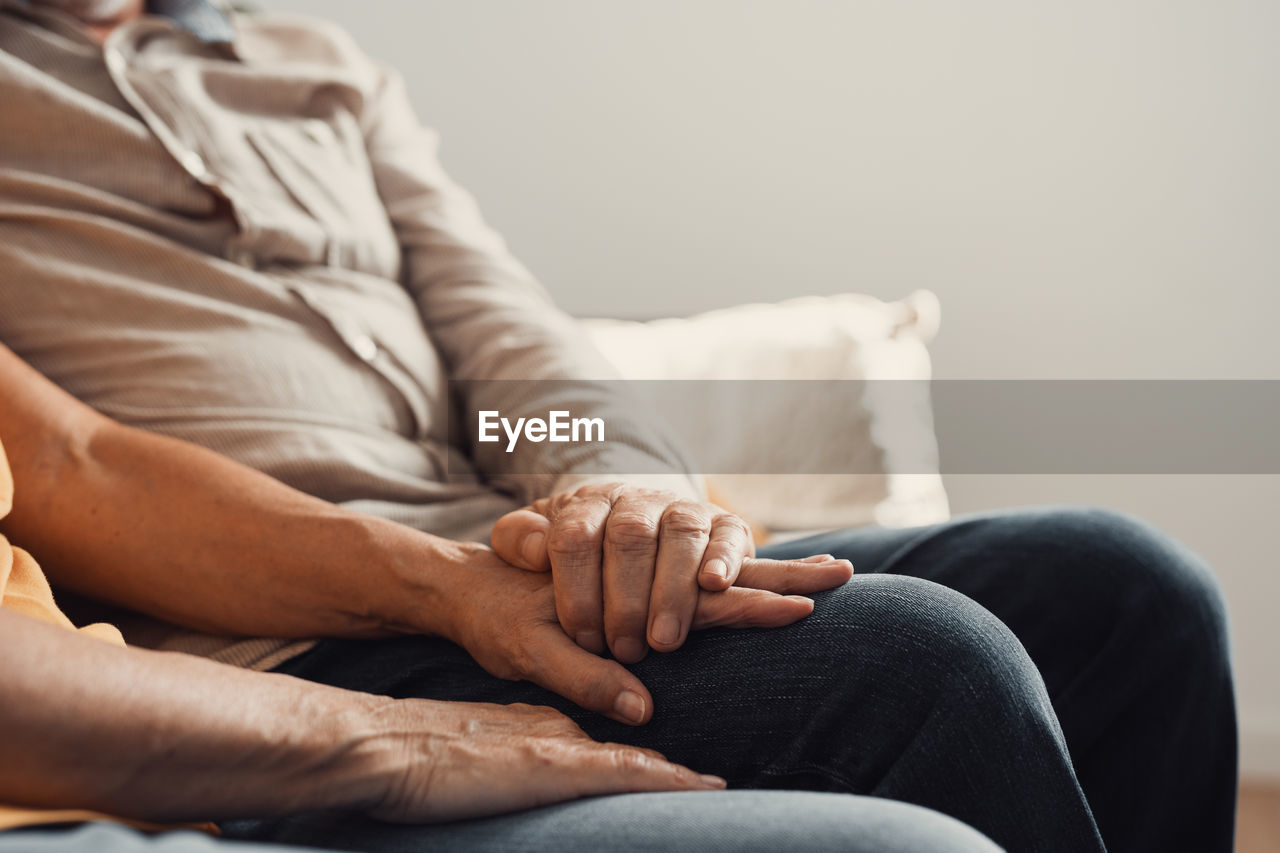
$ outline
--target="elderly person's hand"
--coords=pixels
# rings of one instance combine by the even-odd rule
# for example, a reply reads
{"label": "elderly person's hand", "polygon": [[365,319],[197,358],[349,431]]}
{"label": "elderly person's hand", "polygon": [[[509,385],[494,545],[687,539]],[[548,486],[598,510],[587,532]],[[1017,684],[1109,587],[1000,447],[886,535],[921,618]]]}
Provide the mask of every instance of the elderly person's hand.
{"label": "elderly person's hand", "polygon": [[671,763],[654,750],[591,740],[572,720],[550,707],[517,704],[505,705],[408,699],[388,700],[378,697],[365,703],[375,706],[372,714],[366,716],[372,760],[367,770],[388,783],[365,811],[377,819],[410,823],[460,820],[526,809],[581,797],[624,793],[724,789],[726,781]]}
{"label": "elderly person's hand", "polygon": [[[693,625],[699,591],[720,592],[739,582],[744,563],[755,555],[750,526],[738,516],[710,502],[689,500],[673,492],[616,484],[590,485],[545,499],[506,515],[495,524],[491,539],[495,553],[513,565],[532,571],[550,571],[553,577],[556,615],[562,628],[583,648],[600,655],[607,646],[617,660],[631,664],[643,658],[649,648],[667,652],[681,647]],[[819,591],[843,584],[853,572],[849,562],[818,554],[803,563],[789,563],[786,571],[769,570],[767,580],[758,572],[751,585],[781,593]]]}
{"label": "elderly person's hand", "polygon": [[[652,696],[637,676],[619,663],[582,649],[571,640],[557,620],[557,589],[547,573],[516,569],[484,546],[474,543],[453,543],[454,558],[439,564],[441,570],[430,577],[436,591],[422,599],[413,596],[405,601],[409,611],[431,611],[433,630],[466,649],[487,672],[500,678],[531,681],[583,707],[627,724],[640,725],[649,721],[655,708]],[[737,586],[716,593],[694,589],[689,628],[772,628],[791,624],[812,613],[813,601],[803,595],[774,593],[775,588],[797,593],[809,593],[830,587],[835,579],[849,577],[848,564],[752,559],[743,561]],[[398,621],[414,631],[412,614]]]}

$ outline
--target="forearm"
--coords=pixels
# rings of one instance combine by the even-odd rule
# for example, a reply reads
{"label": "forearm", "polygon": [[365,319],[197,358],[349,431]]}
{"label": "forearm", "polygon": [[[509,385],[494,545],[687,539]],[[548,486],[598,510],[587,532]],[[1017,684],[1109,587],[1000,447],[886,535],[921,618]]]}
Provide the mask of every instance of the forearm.
{"label": "forearm", "polygon": [[391,700],[325,687],[286,676],[243,671],[190,656],[119,648],[0,608],[0,696],[0,802],[35,807],[88,809],[139,819],[164,821],[275,814],[326,808],[360,809],[374,805],[386,789],[385,765],[366,749],[371,723],[379,708]]}
{"label": "forearm", "polygon": [[450,610],[440,604],[441,586],[455,571],[459,553],[470,547],[346,510],[294,490],[276,480],[203,448],[116,424],[78,402],[0,347],[0,436],[9,452],[17,502],[2,528],[15,542],[34,553],[56,585],[198,629],[255,636],[375,636],[397,627],[440,634]]}
{"label": "forearm", "polygon": [[440,611],[429,582],[433,572],[442,573],[456,544],[388,522],[345,510],[296,491],[271,478],[196,446],[106,422],[97,425],[88,440],[46,450],[40,479],[14,453],[18,503],[6,525],[14,540],[36,554],[55,584],[201,630],[261,636],[378,636],[392,627],[409,588],[401,585],[412,575],[419,618]]}

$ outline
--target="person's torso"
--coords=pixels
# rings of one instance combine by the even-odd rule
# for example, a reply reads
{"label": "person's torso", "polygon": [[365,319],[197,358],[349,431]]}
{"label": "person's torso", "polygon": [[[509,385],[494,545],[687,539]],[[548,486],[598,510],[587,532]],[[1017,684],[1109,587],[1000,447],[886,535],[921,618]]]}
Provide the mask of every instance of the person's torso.
{"label": "person's torso", "polygon": [[322,498],[374,507],[412,506],[476,494],[465,459],[448,445],[446,373],[400,277],[400,248],[375,183],[363,143],[362,112],[376,76],[343,35],[324,26],[286,19],[240,18],[234,56],[158,18],[144,18],[115,32],[104,47],[9,10],[0,14],[0,101],[7,116],[0,142],[0,340],[55,382],[113,419],[203,444]]}

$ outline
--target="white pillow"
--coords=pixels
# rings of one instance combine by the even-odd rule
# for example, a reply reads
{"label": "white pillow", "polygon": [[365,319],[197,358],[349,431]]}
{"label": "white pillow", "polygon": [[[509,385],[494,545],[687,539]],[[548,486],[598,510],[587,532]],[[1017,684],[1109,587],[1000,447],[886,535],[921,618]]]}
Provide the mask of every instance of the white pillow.
{"label": "white pillow", "polygon": [[[769,380],[802,379],[927,380],[932,372],[926,344],[936,333],[940,316],[939,302],[932,292],[918,291],[901,301],[887,302],[859,294],[799,298],[775,304],[751,304],[685,318],[637,322],[602,320],[583,320],[595,344],[626,379],[666,379]],[[868,474],[709,474],[708,487],[736,512],[778,533],[860,525],[909,526],[945,520],[950,513],[938,469],[929,408],[876,403],[877,385],[860,402],[865,411],[850,413],[850,419],[825,431],[811,424],[806,426],[804,446],[788,448],[786,440],[791,415],[786,412],[758,412],[751,417],[751,429],[717,430],[712,459],[700,456],[708,471],[752,470],[752,459],[770,457],[776,467],[779,453],[842,453],[847,457],[849,441],[865,442],[865,457],[882,461]],[[921,468],[918,438],[909,452],[899,449],[897,437],[910,432],[917,436],[928,435],[929,464]],[[906,452],[912,455],[911,473],[894,473],[892,462]],[[714,413],[708,413],[708,429],[713,429]]]}

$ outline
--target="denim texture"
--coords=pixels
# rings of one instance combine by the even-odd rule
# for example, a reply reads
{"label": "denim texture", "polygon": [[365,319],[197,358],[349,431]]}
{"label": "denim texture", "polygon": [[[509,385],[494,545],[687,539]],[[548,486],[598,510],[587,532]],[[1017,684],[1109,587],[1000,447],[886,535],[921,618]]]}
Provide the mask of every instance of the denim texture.
{"label": "denim texture", "polygon": [[[778,814],[788,848],[857,849],[862,796],[923,806],[962,821],[1011,851],[1230,851],[1236,791],[1236,727],[1224,604],[1210,573],[1195,555],[1145,524],[1101,509],[1047,508],[977,515],[919,529],[851,529],[762,549],[761,556],[798,556],[826,552],[852,559],[859,574],[842,587],[819,595],[812,616],[786,628],[751,631],[715,629],[694,633],[680,651],[651,655],[632,668],[654,695],[656,709],[651,723],[635,729],[583,711],[539,687],[490,677],[461,649],[442,639],[414,637],[372,641],[326,641],[278,670],[342,687],[399,697],[553,705],[571,716],[593,737],[655,748],[675,761],[728,778],[731,787],[796,791],[758,795],[734,822],[701,811],[724,849],[744,849],[779,828],[757,816]],[[361,851],[482,849],[501,832],[503,849],[564,850],[565,832],[549,814],[573,814],[602,850],[616,845],[631,802],[641,811],[645,796],[635,794],[438,827],[391,827],[345,816],[320,815],[233,822],[224,827],[229,836]],[[681,823],[665,815],[647,831],[673,841],[663,828]],[[828,816],[844,808],[847,834]],[[597,807],[612,815],[606,822],[590,818]]]}
{"label": "denim texture", "polygon": [[[640,794],[586,799],[494,818],[430,826],[404,826],[347,821],[331,816],[293,825],[281,835],[324,834],[314,842],[329,849],[394,853],[436,853],[440,851],[503,851],[507,853],[594,853],[621,851],[632,853],[909,853],[998,853],[999,848],[974,830],[953,819],[917,806],[877,798],[805,792],[763,791],[710,791],[681,793]],[[68,832],[25,831],[0,835],[0,853],[296,853],[317,848],[216,839],[187,831],[149,837],[120,826],[98,824]]]}

